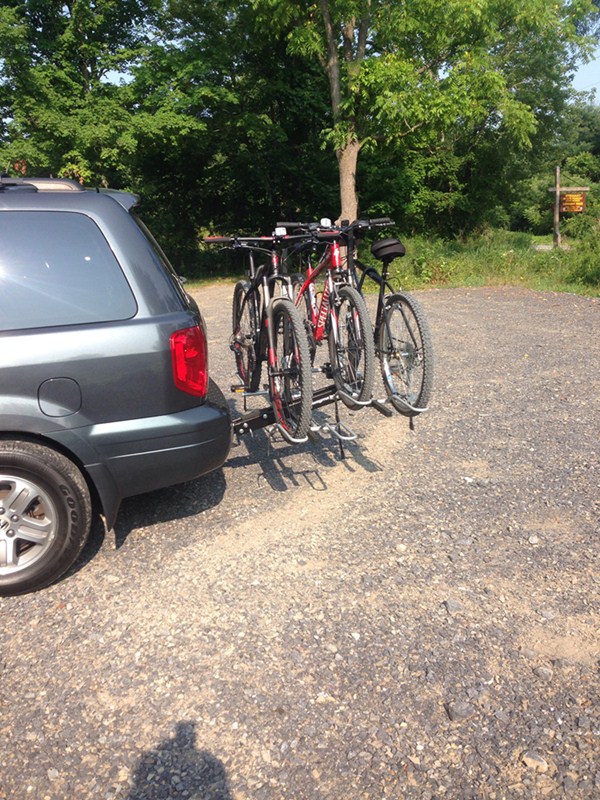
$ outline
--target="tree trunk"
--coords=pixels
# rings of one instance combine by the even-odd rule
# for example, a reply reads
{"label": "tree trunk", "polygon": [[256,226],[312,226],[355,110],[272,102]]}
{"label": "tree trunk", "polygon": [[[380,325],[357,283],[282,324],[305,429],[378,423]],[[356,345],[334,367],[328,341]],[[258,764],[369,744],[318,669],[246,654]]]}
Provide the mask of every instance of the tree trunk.
{"label": "tree trunk", "polygon": [[358,213],[358,199],[356,189],[356,175],[358,156],[360,148],[360,143],[355,137],[351,137],[345,146],[337,151],[337,156],[339,168],[339,172],[341,207],[340,220],[347,220],[351,222],[357,219]]}

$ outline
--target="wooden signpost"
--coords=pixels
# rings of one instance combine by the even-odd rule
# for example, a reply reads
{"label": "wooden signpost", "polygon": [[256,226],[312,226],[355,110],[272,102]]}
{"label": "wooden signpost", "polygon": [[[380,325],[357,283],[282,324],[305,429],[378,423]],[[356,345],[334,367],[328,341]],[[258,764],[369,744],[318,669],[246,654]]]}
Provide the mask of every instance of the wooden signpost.
{"label": "wooden signpost", "polygon": [[560,226],[560,213],[580,213],[585,211],[586,197],[589,187],[560,187],[560,167],[556,166],[555,185],[548,190],[555,193],[554,214],[553,243],[554,247],[560,247],[561,243]]}

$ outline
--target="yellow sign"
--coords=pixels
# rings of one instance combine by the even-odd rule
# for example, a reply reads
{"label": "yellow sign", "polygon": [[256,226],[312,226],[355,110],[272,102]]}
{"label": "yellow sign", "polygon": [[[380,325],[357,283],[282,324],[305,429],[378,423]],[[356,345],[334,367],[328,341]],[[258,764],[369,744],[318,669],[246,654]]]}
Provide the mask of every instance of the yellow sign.
{"label": "yellow sign", "polygon": [[560,194],[560,213],[577,213],[585,211],[586,199],[586,192],[566,192]]}

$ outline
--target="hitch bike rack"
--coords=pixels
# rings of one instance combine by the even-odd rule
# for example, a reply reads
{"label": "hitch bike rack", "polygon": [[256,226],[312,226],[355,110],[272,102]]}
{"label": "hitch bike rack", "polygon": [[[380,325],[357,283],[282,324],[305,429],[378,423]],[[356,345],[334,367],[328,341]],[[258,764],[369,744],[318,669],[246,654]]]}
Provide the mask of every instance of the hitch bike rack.
{"label": "hitch bike rack", "polygon": [[[357,434],[340,420],[339,405],[343,394],[334,384],[314,390],[312,406],[313,411],[331,404],[335,404],[335,422],[314,423],[310,425],[309,434],[314,441],[316,434],[329,435],[338,441],[340,449],[341,458],[345,459],[344,443],[357,440]],[[276,434],[279,430],[279,426],[276,421],[274,411],[270,405],[259,409],[247,410],[232,419],[233,431],[239,437],[246,435],[265,428],[270,428],[270,434]],[[394,416],[394,412],[383,401],[373,398],[368,401],[359,402],[349,398],[355,405],[357,409],[364,407],[372,407],[383,415],[389,417]],[[251,393],[242,392],[245,406],[247,397],[264,396],[269,393],[261,390]],[[239,392],[239,387],[232,387],[233,391]],[[283,436],[289,442],[290,438]]]}

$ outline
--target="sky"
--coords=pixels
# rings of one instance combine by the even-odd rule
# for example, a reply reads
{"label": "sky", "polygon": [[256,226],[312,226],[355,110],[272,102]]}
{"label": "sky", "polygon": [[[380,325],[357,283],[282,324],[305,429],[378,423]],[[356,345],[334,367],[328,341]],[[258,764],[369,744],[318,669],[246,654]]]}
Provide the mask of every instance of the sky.
{"label": "sky", "polygon": [[581,67],[576,74],[573,83],[574,88],[581,91],[585,90],[588,91],[594,89],[596,90],[595,102],[600,104],[600,46],[595,51],[595,60]]}

